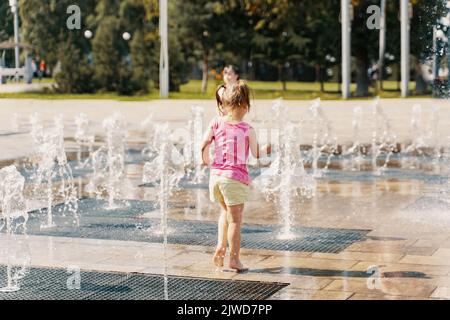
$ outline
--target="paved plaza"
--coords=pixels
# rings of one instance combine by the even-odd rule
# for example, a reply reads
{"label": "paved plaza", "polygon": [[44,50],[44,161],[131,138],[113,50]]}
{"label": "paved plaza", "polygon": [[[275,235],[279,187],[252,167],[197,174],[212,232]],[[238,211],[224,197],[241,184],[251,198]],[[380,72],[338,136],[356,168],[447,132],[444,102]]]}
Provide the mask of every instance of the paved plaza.
{"label": "paved plaza", "polygon": [[[316,196],[302,203],[293,215],[295,231],[300,235],[297,241],[279,241],[274,234],[281,222],[276,207],[253,187],[244,215],[242,261],[250,270],[244,274],[214,267],[212,261],[219,207],[209,201],[207,186],[183,187],[173,193],[169,200],[169,230],[167,247],[164,254],[162,238],[152,233],[152,227],[159,223],[159,212],[153,204],[157,201],[155,187],[142,185],[143,161],[126,161],[126,203],[115,212],[100,212],[94,204],[86,204],[79,216],[80,226],[65,224],[71,217],[59,217],[61,224],[53,230],[41,230],[33,225],[34,217],[31,213],[26,236],[18,236],[28,246],[32,268],[66,269],[75,266],[81,270],[81,281],[83,285],[83,272],[91,271],[122,274],[168,275],[174,277],[283,284],[263,299],[450,299],[450,196],[447,192],[448,164],[444,161],[432,164],[419,160],[414,169],[392,166],[380,177],[364,170],[357,172],[341,168],[339,159],[332,159],[330,172],[317,179]],[[56,114],[64,115],[66,149],[69,159],[75,159],[76,149],[73,119],[78,113],[85,113],[93,123],[97,135],[96,146],[100,145],[103,135],[101,121],[117,110],[124,115],[128,126],[127,147],[139,150],[147,143],[140,123],[151,113],[154,121],[168,121],[172,132],[185,127],[193,105],[205,107],[204,125],[217,113],[212,100],[170,100],[139,102],[128,102],[97,100],[0,100],[0,167],[12,164],[20,165],[33,155],[33,144],[30,137],[29,117],[37,111],[49,124]],[[446,146],[450,133],[450,101],[429,99],[380,100],[397,142],[404,150],[414,137],[411,121],[413,105],[421,105],[422,132],[430,130],[431,111],[439,107],[439,145]],[[357,138],[363,144],[371,144],[373,117],[370,100],[322,101],[322,111],[331,124],[339,145],[348,146]],[[263,118],[270,118],[272,101],[255,100],[248,120],[260,125]],[[311,101],[284,101],[290,119],[298,124],[310,105]],[[353,109],[361,106],[362,122],[359,136],[355,138],[352,126]],[[75,176],[81,207],[88,197],[82,188],[87,182],[87,175]],[[303,146],[312,144],[312,132],[306,132],[300,138]],[[29,202],[30,212],[43,206],[41,202]],[[17,132],[10,125],[14,113],[19,124]],[[6,235],[0,233],[0,248],[7,246]],[[0,266],[8,263],[8,256],[0,256]],[[178,299],[175,286],[167,294]],[[149,208],[140,202],[152,204]]]}

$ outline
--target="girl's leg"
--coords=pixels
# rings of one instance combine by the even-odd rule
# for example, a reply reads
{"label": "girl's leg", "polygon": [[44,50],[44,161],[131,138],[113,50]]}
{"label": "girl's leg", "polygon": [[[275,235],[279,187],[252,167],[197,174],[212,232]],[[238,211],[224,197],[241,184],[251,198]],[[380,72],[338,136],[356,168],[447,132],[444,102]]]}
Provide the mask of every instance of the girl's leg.
{"label": "girl's leg", "polygon": [[242,213],[243,215],[244,204],[240,204],[242,205],[229,206],[227,211],[228,225],[228,241],[230,245],[230,258],[229,267],[238,271],[244,271],[246,270],[240,261],[240,255],[241,235]]}
{"label": "girl's leg", "polygon": [[219,219],[218,226],[218,242],[216,250],[213,259],[214,264],[218,267],[222,267],[227,248],[227,235],[228,231],[227,212],[227,208],[225,203],[221,202],[222,211]]}

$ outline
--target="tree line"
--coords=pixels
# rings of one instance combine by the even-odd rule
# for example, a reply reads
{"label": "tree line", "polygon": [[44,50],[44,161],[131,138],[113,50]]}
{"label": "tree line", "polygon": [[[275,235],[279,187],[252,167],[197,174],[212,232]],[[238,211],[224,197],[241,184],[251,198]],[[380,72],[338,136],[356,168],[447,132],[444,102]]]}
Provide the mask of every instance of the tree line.
{"label": "tree line", "polygon": [[[176,91],[197,72],[202,79],[202,92],[206,92],[207,84],[213,70],[220,70],[223,65],[231,63],[240,66],[242,73],[248,78],[260,80],[278,80],[285,84],[287,80],[306,79],[323,83],[329,80],[340,81],[339,69],[341,54],[340,0],[169,0],[169,37],[170,91]],[[70,93],[113,91],[126,95],[145,93],[159,88],[159,9],[157,0],[20,0],[21,37],[23,41],[33,46],[33,54],[45,59],[55,76],[59,91]],[[367,96],[371,80],[368,71],[378,59],[378,43],[379,31],[366,28],[368,6],[381,4],[379,0],[352,0],[354,7],[352,27],[352,74],[357,86],[356,95]],[[443,14],[443,0],[413,0],[413,17],[411,21],[411,51],[412,59],[411,71],[420,82],[420,70],[416,65],[424,62],[433,54],[432,29],[436,19]],[[387,41],[386,52],[389,58],[384,66],[392,72],[383,72],[384,77],[396,79],[396,70],[400,57],[400,36],[399,1],[387,1]],[[13,31],[12,20],[7,1],[1,1],[0,6],[0,41],[11,39]],[[82,13],[82,30],[67,30],[67,7],[74,4],[78,5]],[[125,31],[132,35],[128,42],[121,36]],[[92,32],[92,38],[85,37],[86,29]]]}

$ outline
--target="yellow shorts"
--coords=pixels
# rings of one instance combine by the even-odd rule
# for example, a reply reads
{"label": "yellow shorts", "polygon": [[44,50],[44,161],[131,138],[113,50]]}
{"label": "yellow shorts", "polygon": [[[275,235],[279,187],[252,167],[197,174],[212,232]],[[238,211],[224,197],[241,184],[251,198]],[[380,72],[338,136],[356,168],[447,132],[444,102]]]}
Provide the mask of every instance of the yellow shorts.
{"label": "yellow shorts", "polygon": [[210,192],[210,200],[214,202],[220,202],[224,203],[229,206],[239,205],[245,203],[248,197],[249,191],[249,186],[236,180],[231,179],[215,175],[211,175],[210,180],[209,186]]}

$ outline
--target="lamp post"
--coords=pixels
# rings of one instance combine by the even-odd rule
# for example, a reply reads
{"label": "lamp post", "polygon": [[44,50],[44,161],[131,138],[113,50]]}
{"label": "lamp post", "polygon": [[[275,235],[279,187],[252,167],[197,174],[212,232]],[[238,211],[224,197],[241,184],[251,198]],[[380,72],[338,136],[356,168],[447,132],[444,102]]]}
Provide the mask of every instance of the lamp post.
{"label": "lamp post", "polygon": [[[18,0],[9,0],[9,4],[11,8],[11,12],[13,13],[14,17],[14,35],[15,55],[15,68],[18,69],[20,68],[19,55],[19,30],[18,9]],[[18,80],[18,76],[16,72],[16,80]]]}
{"label": "lamp post", "polygon": [[342,97],[347,100],[350,96],[351,70],[351,7],[350,0],[341,0],[341,21],[342,43]]}
{"label": "lamp post", "polygon": [[409,0],[400,0],[400,6],[401,28],[401,93],[402,97],[407,97],[409,94],[410,66],[410,28],[411,8],[411,4]]}
{"label": "lamp post", "polygon": [[446,34],[447,54],[447,68],[448,72],[447,79],[447,92],[449,92],[450,88],[450,1],[447,1],[446,4],[447,13],[446,16],[441,19],[445,29],[446,29],[447,33]]}
{"label": "lamp post", "polygon": [[380,22],[379,45],[379,56],[378,71],[379,89],[383,91],[383,77],[384,61],[386,45],[386,0],[381,0],[381,13]]}
{"label": "lamp post", "polygon": [[167,0],[159,0],[160,12],[160,27],[159,25],[161,42],[160,59],[160,98],[168,98],[169,94],[169,67],[168,44],[168,13]]}

